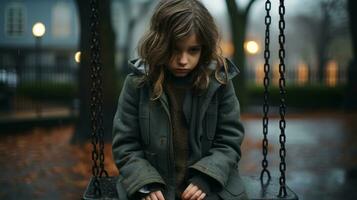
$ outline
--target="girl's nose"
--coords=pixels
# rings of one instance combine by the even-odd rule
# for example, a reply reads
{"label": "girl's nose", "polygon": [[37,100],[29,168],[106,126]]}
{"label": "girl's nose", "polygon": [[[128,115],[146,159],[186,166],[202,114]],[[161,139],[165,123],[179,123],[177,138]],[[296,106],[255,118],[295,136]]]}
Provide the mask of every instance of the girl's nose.
{"label": "girl's nose", "polygon": [[179,57],[179,60],[178,61],[180,65],[186,65],[188,62],[188,58],[186,53],[182,53]]}

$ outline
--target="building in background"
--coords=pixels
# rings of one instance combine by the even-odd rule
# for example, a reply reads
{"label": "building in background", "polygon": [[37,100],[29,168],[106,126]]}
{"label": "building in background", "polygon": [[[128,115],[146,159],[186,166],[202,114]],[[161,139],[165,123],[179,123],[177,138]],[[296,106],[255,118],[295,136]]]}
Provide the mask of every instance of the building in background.
{"label": "building in background", "polygon": [[[49,78],[61,81],[73,80],[75,78],[64,74],[73,70],[77,67],[74,58],[75,52],[77,51],[79,31],[77,11],[73,0],[66,0],[46,1],[38,0],[34,1],[30,0],[0,0],[1,7],[0,8],[0,26],[2,31],[0,31],[0,69],[3,74],[3,79],[11,79],[11,76],[5,74],[16,74],[17,80],[22,81],[28,80],[29,81],[34,80],[35,67],[41,67],[43,75],[43,79]],[[36,51],[35,38],[32,32],[33,25],[38,22],[44,23],[46,30],[41,39],[41,46]],[[35,59],[38,53],[38,60]],[[53,76],[46,76],[51,73]]]}

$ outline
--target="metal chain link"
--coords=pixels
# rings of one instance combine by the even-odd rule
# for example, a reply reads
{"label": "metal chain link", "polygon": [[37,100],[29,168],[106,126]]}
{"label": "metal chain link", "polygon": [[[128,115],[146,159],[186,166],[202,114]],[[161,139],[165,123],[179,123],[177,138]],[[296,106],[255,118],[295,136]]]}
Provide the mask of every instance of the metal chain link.
{"label": "metal chain link", "polygon": [[271,177],[270,173],[268,169],[268,162],[267,158],[268,150],[268,138],[267,140],[268,129],[269,117],[268,119],[269,106],[268,102],[269,94],[268,90],[269,84],[269,76],[270,66],[269,62],[270,56],[270,51],[269,47],[270,43],[270,33],[271,15],[270,17],[271,4],[270,0],[266,0],[265,5],[266,14],[265,19],[265,28],[266,26],[265,35],[265,47],[264,56],[265,60],[264,69],[265,76],[264,77],[264,93],[263,114],[264,112],[263,121],[263,133],[264,137],[262,143],[262,150],[263,156],[262,165],[262,169],[260,177],[260,180],[263,181],[264,175],[265,173],[268,177],[268,181],[269,181]]}
{"label": "metal chain link", "polygon": [[280,32],[279,37],[279,43],[280,47],[279,52],[279,58],[280,62],[279,67],[279,71],[280,77],[279,81],[280,97],[280,105],[279,110],[281,118],[279,122],[280,131],[280,135],[279,139],[280,143],[280,149],[279,153],[281,161],[279,167],[281,175],[280,174],[279,182],[280,184],[279,197],[287,197],[285,178],[286,164],[285,162],[286,152],[285,144],[286,140],[285,132],[286,124],[285,118],[286,110],[286,92],[285,85],[286,87],[285,76],[285,65],[284,61],[285,57],[285,51],[284,47],[285,43],[285,36],[284,32],[285,28],[285,21],[284,17],[285,13],[285,9],[284,0],[280,0],[279,11],[279,17],[280,15],[279,24],[279,28]]}
{"label": "metal chain link", "polygon": [[92,154],[92,159],[93,163],[92,170],[92,174],[94,178],[94,194],[97,196],[101,196],[99,177],[103,177],[103,174],[108,175],[104,168],[104,142],[103,135],[104,131],[103,124],[103,112],[102,73],[102,69],[100,61],[100,46],[99,35],[97,30],[99,22],[98,9],[98,0],[91,0],[90,3],[91,12],[90,21],[91,38],[90,42],[91,56],[91,94],[90,107],[91,129],[91,142],[93,147]]}

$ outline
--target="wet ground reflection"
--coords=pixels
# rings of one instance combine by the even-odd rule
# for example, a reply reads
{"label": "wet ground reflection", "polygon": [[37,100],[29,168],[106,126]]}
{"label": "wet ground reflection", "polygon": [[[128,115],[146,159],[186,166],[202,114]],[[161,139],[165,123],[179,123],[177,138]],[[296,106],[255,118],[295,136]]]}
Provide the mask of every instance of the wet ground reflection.
{"label": "wet ground reflection", "polygon": [[[70,199],[80,199],[89,180],[91,167],[91,146],[89,143],[84,145],[70,145],[69,142],[73,132],[73,126],[66,126],[49,129],[38,128],[26,133],[10,135],[10,134],[0,135],[0,199],[12,200],[33,199],[57,200]],[[107,170],[114,176],[117,172],[111,159],[110,145],[106,145],[106,162]]]}
{"label": "wet ground reflection", "polygon": [[[357,199],[357,174],[357,114],[303,114],[289,117],[286,130],[287,136],[287,183],[303,200],[318,199]],[[91,144],[81,145],[69,145],[69,141],[73,131],[73,126],[66,126],[49,129],[35,129],[26,133],[13,135],[1,133],[0,138],[0,199],[80,199],[89,179],[91,162],[90,157]],[[243,155],[240,166],[243,175],[259,175],[261,162],[261,142],[262,124],[261,119],[253,116],[243,116],[243,120],[246,130],[246,137],[242,146]],[[269,130],[269,167],[272,175],[279,176],[278,166],[280,159],[278,155],[279,148],[278,141],[278,119],[271,119]],[[110,147],[109,143],[106,147],[106,165],[110,175],[116,175],[117,171],[111,159]]]}
{"label": "wet ground reflection", "polygon": [[[288,121],[286,130],[287,140],[287,156],[286,160],[287,164],[287,184],[298,194],[300,199],[357,199],[357,158],[357,115],[345,115],[341,114],[327,115],[314,115],[310,116],[299,116],[291,117]],[[246,138],[242,146],[243,152],[243,157],[241,161],[241,168],[243,173],[260,175],[260,163],[262,159],[261,146],[262,123],[260,119],[247,119],[245,124],[246,132]],[[280,176],[279,167],[280,158],[278,154],[279,150],[279,137],[280,131],[278,127],[278,119],[271,119],[269,129],[269,165],[271,173],[275,176]]]}

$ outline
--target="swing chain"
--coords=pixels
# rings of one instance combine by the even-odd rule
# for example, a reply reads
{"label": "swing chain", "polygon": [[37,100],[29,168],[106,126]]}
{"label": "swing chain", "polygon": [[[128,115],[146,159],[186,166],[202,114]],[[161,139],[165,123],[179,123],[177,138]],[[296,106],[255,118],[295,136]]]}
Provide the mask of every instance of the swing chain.
{"label": "swing chain", "polygon": [[90,108],[91,125],[91,143],[93,148],[92,153],[92,159],[93,163],[92,170],[92,174],[94,178],[94,194],[97,196],[101,196],[99,177],[103,177],[103,174],[108,175],[104,168],[104,146],[103,135],[104,131],[103,124],[103,109],[102,76],[102,69],[100,61],[100,46],[99,35],[97,29],[99,21],[98,10],[98,0],[90,0],[91,14],[91,21],[90,25],[91,33],[90,47],[91,51],[91,100]]}
{"label": "swing chain", "polygon": [[269,94],[268,90],[269,84],[269,76],[270,66],[269,62],[270,56],[270,51],[269,47],[270,43],[270,33],[271,15],[270,17],[271,4],[270,0],[266,0],[265,5],[266,14],[265,19],[265,24],[266,28],[265,33],[265,44],[264,59],[265,57],[264,72],[265,74],[263,84],[264,82],[264,97],[263,110],[264,114],[263,119],[263,134],[264,136],[262,144],[262,151],[263,155],[262,166],[263,168],[261,172],[260,179],[262,182],[265,174],[267,174],[268,178],[268,182],[269,181],[271,177],[268,169],[268,162],[267,158],[268,150],[268,138],[267,140],[268,129],[269,117],[268,119],[269,106],[268,102]]}
{"label": "swing chain", "polygon": [[285,164],[286,150],[285,146],[286,138],[285,132],[286,124],[285,117],[287,105],[286,107],[286,90],[285,88],[286,84],[284,75],[285,73],[285,65],[284,61],[285,57],[285,51],[284,47],[285,41],[285,36],[284,32],[285,28],[285,21],[284,17],[285,13],[285,9],[284,0],[280,0],[279,11],[280,20],[279,21],[279,28],[280,32],[279,37],[279,43],[280,47],[279,52],[279,57],[280,61],[279,68],[280,80],[279,78],[280,101],[280,105],[279,110],[281,118],[279,122],[280,132],[279,142],[280,140],[280,149],[279,154],[281,159],[279,168],[281,173],[279,180],[280,186],[279,197],[285,197],[287,196],[285,179],[286,163]]}

